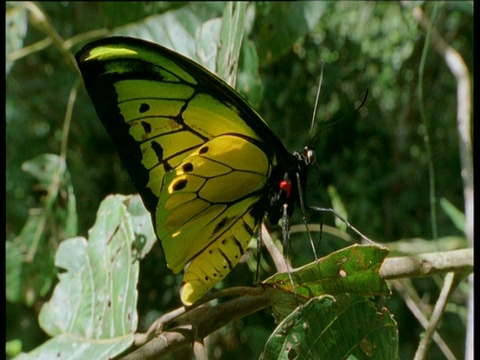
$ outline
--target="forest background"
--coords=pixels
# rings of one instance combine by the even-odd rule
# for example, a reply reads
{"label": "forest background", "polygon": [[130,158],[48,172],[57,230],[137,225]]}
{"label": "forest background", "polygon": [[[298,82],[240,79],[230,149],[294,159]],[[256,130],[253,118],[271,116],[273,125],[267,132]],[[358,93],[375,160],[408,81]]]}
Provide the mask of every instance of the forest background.
{"label": "forest background", "polygon": [[[306,3],[250,3],[247,10],[246,29],[239,67],[237,88],[268,122],[289,150],[302,149],[307,140],[322,63],[324,71],[317,123],[345,118],[320,134],[313,145],[317,154],[317,167],[313,174],[313,190],[308,193],[308,204],[336,208],[357,228],[372,239],[387,246],[395,256],[453,250],[470,246],[464,231],[469,229],[469,215],[465,220],[466,196],[465,167],[457,124],[458,111],[457,80],[435,42],[439,38],[429,38],[422,19],[430,19],[443,40],[460,54],[467,69],[473,72],[473,1],[444,2],[437,8],[433,2],[402,5],[398,2],[324,2]],[[48,339],[37,320],[41,307],[51,296],[57,280],[58,269],[54,265],[55,251],[64,239],[79,235],[85,236],[94,223],[99,204],[109,194],[130,194],[136,192],[82,86],[79,90],[71,114],[67,111],[72,88],[79,75],[69,57],[94,38],[120,34],[149,39],[182,52],[195,47],[198,26],[210,19],[222,16],[225,3],[109,3],[69,2],[21,3],[9,2],[6,9],[6,150],[7,352],[30,351]],[[158,243],[141,263],[138,307],[140,326],[144,330],[159,313],[179,306],[178,291],[182,279],[166,268]],[[212,336],[212,349],[221,349],[221,358],[250,358],[259,354],[274,325],[268,310],[239,320]],[[465,356],[469,285],[464,279],[450,297],[438,332],[452,353],[459,359]],[[400,358],[412,358],[424,329],[407,306],[406,296],[395,288],[387,304],[399,326]],[[428,317],[441,290],[442,276],[411,278],[408,284],[420,309]],[[292,236],[293,264],[298,266],[313,260],[309,243],[302,233]],[[245,262],[226,280],[227,284],[251,284],[254,274]],[[322,256],[345,246],[346,242],[325,231],[318,254]],[[62,158],[67,166],[59,179],[50,171]],[[367,101],[359,111],[351,113],[364,97],[367,88],[370,92]],[[433,345],[427,358],[437,359],[442,350]],[[49,204],[51,187],[59,185],[58,196]],[[339,226],[331,216],[323,215],[325,225]],[[417,5],[422,5],[422,18],[415,11]],[[301,224],[299,216],[292,221]]]}

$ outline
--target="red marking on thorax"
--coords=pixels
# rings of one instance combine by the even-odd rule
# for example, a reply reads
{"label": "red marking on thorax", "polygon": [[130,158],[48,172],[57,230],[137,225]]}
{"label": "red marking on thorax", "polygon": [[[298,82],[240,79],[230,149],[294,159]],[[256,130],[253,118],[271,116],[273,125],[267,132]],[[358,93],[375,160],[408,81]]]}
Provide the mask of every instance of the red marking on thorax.
{"label": "red marking on thorax", "polygon": [[281,180],[279,184],[280,189],[286,193],[287,198],[289,198],[291,193],[292,185],[291,181],[287,180]]}

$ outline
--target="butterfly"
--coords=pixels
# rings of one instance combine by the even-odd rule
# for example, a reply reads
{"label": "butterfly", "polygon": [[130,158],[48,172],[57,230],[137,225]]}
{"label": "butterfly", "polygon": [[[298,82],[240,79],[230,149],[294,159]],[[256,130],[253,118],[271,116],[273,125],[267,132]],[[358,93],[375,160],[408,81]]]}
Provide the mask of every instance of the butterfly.
{"label": "butterfly", "polygon": [[281,218],[287,224],[296,204],[304,204],[303,197],[308,167],[314,162],[315,153],[309,146],[292,153],[288,152],[266,121],[233,89],[219,78],[190,59],[159,45],[138,39],[123,37],[111,37],[87,44],[75,55],[85,86],[94,106],[147,209],[151,213],[156,234],[162,245],[168,267],[175,273],[185,272],[180,298],[185,305],[192,305],[224,278],[239,261],[264,220],[276,225]]}

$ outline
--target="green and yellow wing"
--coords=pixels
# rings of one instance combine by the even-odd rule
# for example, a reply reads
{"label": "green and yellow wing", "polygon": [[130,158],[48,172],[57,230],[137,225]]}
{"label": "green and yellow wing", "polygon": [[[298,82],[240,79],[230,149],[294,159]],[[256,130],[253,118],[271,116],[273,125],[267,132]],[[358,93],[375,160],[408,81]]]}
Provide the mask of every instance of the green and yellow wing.
{"label": "green and yellow wing", "polygon": [[[223,278],[238,262],[250,242],[261,219],[255,212],[270,172],[271,166],[265,154],[249,141],[234,135],[222,135],[207,142],[184,160],[176,169],[165,176],[165,182],[160,195],[158,210],[156,214],[157,233],[162,242],[165,254],[176,254],[167,260],[169,267],[176,272],[180,272],[187,262],[192,261],[185,271],[184,284],[181,294],[182,301],[187,304],[193,303]],[[245,156],[253,156],[259,158],[254,163]]]}
{"label": "green and yellow wing", "polygon": [[87,45],[77,55],[77,61],[90,97],[119,154],[154,221],[157,235],[162,242],[168,267],[178,274],[186,266],[181,299],[187,305],[194,303],[220,281],[238,262],[263,218],[266,197],[271,183],[276,181],[278,158],[288,159],[286,150],[268,126],[238,94],[215,76],[195,63],[161,46],[135,39],[115,37],[101,40]]}

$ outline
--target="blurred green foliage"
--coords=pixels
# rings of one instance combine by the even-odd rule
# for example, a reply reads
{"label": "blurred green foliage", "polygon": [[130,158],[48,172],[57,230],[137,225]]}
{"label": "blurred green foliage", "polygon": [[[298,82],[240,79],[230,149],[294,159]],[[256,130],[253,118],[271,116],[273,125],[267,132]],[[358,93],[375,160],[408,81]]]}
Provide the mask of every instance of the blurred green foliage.
{"label": "blurred green foliage", "polygon": [[[425,132],[430,133],[437,197],[448,201],[450,211],[437,210],[439,237],[464,236],[449,216],[455,208],[463,210],[463,196],[456,126],[456,84],[444,61],[430,48],[424,73],[424,97],[428,129],[421,123],[417,90],[420,59],[426,36],[414,21],[408,8],[402,8],[398,2],[311,2],[289,3],[260,2],[248,4],[246,30],[239,68],[238,88],[273,127],[288,149],[301,149],[309,140],[309,131],[322,61],[325,68],[316,125],[317,130],[328,121],[344,118],[341,122],[320,133],[312,144],[317,152],[317,167],[311,174],[311,188],[307,196],[309,204],[331,207],[327,189],[331,185],[348,213],[348,220],[370,238],[383,243],[416,238],[431,239],[428,164],[424,141]],[[22,351],[29,351],[46,339],[36,323],[42,303],[51,296],[50,284],[56,281],[54,271],[25,263],[22,235],[38,209],[47,213],[48,235],[43,236],[38,253],[49,267],[59,241],[70,236],[78,221],[78,235],[84,236],[94,222],[97,208],[107,194],[136,192],[82,86],[75,101],[69,132],[63,132],[70,91],[80,76],[69,57],[93,37],[124,34],[150,39],[185,39],[163,44],[188,52],[194,51],[196,28],[208,19],[221,17],[224,3],[143,2],[137,3],[47,2],[39,4],[9,2],[6,9],[6,218],[7,277],[13,278],[14,290],[7,288],[7,340],[21,339]],[[152,317],[178,305],[178,289],[181,279],[165,267],[161,248],[157,244],[141,264],[138,311],[142,330],[149,325]],[[247,359],[258,356],[273,326],[273,319],[267,311],[244,319],[211,336],[215,357]],[[434,25],[446,41],[462,55],[469,69],[473,69],[473,1],[443,2]],[[53,199],[36,177],[32,177],[23,164],[43,154],[60,154],[62,142],[67,144],[65,156],[66,168],[60,173],[61,186]],[[411,358],[422,330],[400,299],[393,296],[388,303],[399,324],[401,358]],[[457,296],[458,307],[446,315],[440,333],[459,359],[464,355],[464,292]],[[312,259],[309,241],[297,241],[295,235],[292,248],[294,264],[298,266]],[[252,284],[253,274],[241,263],[224,284]],[[440,289],[430,278],[413,281],[419,294],[435,299]],[[320,253],[327,253],[345,245],[324,234]],[[65,209],[71,209],[72,187],[76,201],[76,213],[65,219]],[[369,94],[366,104],[352,115],[368,88]],[[32,284],[32,268],[46,287]],[[426,15],[431,13],[433,2],[423,4]],[[432,360],[440,355],[434,345],[431,351]],[[332,225],[334,220],[325,214],[323,221]],[[310,221],[319,222],[318,215],[312,214]],[[432,240],[433,248],[441,246],[440,242]]]}

